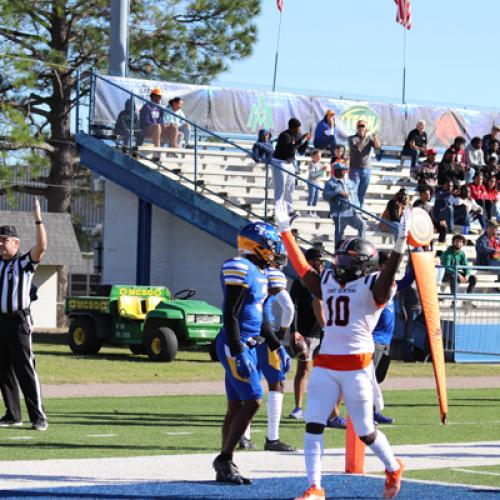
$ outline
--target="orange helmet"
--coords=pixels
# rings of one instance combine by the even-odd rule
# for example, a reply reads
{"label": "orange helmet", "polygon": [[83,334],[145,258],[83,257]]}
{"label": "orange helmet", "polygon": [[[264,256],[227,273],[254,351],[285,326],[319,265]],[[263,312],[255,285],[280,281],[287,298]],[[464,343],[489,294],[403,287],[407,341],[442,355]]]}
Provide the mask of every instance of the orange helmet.
{"label": "orange helmet", "polygon": [[159,88],[153,88],[151,91],[150,95],[154,95],[161,96],[163,95],[161,89]]}

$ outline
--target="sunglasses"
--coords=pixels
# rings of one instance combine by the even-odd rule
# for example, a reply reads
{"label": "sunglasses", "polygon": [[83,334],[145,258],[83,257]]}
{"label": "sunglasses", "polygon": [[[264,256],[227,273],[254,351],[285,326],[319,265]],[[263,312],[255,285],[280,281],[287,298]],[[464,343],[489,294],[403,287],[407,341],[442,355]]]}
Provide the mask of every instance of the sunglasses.
{"label": "sunglasses", "polygon": [[365,128],[365,125],[363,124],[359,124],[361,125],[357,125],[357,128]]}

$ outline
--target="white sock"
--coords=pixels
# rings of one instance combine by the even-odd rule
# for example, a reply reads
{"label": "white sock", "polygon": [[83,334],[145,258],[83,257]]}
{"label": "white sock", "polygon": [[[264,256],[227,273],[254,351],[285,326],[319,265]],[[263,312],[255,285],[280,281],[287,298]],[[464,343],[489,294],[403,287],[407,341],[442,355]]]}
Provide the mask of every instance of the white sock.
{"label": "white sock", "polygon": [[307,474],[308,483],[310,486],[314,485],[319,488],[321,487],[321,466],[323,450],[323,434],[313,434],[306,432],[304,438],[304,455]]}
{"label": "white sock", "polygon": [[389,443],[385,435],[379,430],[377,430],[377,435],[375,440],[369,447],[374,453],[383,463],[386,469],[390,471],[395,471],[400,468],[399,464],[396,460]]}
{"label": "white sock", "polygon": [[269,440],[273,441],[279,439],[279,428],[282,410],[283,400],[284,395],[280,392],[276,391],[270,391],[268,394],[267,408],[268,416],[268,432],[267,436]]}
{"label": "white sock", "polygon": [[251,424],[249,424],[245,430],[243,437],[248,440],[251,440]]}

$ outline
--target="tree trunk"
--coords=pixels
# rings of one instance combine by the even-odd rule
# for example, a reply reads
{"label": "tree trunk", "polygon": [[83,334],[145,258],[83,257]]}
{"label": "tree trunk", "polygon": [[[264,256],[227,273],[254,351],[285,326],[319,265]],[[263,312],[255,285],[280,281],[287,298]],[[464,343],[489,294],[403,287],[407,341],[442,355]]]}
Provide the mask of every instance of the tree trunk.
{"label": "tree trunk", "polygon": [[68,293],[68,284],[69,270],[67,266],[62,266],[58,268],[58,285],[57,298],[56,321],[57,327],[63,327],[67,326],[67,318],[64,312],[64,305],[65,299]]}

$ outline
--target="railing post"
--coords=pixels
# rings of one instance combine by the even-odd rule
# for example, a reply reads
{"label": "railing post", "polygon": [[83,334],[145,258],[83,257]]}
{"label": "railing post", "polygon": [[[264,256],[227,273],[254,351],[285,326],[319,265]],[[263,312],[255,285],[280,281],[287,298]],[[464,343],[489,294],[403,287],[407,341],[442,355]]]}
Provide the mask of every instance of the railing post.
{"label": "railing post", "polygon": [[75,119],[76,123],[75,124],[75,130],[76,134],[78,134],[80,130],[80,71],[81,70],[77,69],[76,74],[76,90],[75,88],[76,94],[76,107],[75,114],[76,112]]}
{"label": "railing post", "polygon": [[91,130],[92,118],[95,100],[95,75],[93,69],[90,76],[90,85],[89,94],[90,98],[89,105],[88,128],[88,133],[91,134]]}
{"label": "railing post", "polygon": [[454,325],[456,325],[456,320],[457,304],[457,300],[456,295],[457,297],[458,282],[457,267],[455,263],[454,270],[454,277],[453,275],[454,283],[453,302],[454,304],[453,309]]}
{"label": "railing post", "polygon": [[196,125],[194,128],[194,186],[195,192],[197,189],[197,176],[198,164],[198,133]]}
{"label": "railing post", "polygon": [[264,222],[268,223],[267,222],[268,218],[268,204],[269,184],[269,163],[270,162],[266,161],[265,168],[265,189],[264,210]]}
{"label": "railing post", "polygon": [[128,146],[131,150],[133,146],[133,141],[135,125],[134,121],[135,109],[135,99],[133,95],[129,96],[130,102],[130,121],[129,119],[130,131],[128,141]]}

